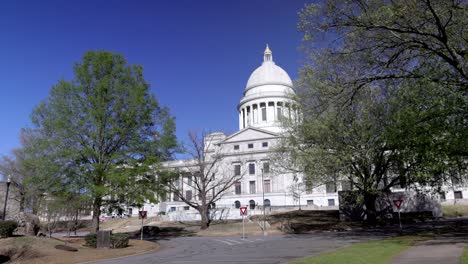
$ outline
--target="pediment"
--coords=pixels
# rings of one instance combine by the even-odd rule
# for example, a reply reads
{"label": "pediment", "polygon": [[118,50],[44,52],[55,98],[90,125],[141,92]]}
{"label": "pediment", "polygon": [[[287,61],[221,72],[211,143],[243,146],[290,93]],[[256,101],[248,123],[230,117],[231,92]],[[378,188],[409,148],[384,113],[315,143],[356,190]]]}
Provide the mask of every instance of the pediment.
{"label": "pediment", "polygon": [[221,142],[219,143],[221,144],[235,142],[250,141],[258,139],[262,139],[275,138],[279,137],[279,134],[269,131],[261,129],[249,127],[241,130],[231,135]]}

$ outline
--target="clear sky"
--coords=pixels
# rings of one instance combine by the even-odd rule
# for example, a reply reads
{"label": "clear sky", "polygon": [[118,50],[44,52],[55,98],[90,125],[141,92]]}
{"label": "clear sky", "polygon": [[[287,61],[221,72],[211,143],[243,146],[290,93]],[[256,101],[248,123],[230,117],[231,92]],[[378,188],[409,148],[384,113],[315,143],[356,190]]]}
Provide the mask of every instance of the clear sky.
{"label": "clear sky", "polygon": [[29,116],[35,105],[47,97],[50,89],[59,79],[71,79],[73,75],[72,67],[87,50],[108,50],[124,55],[129,63],[143,65],[145,79],[150,83],[153,91],[161,104],[169,107],[176,119],[178,139],[185,140],[188,131],[192,129],[232,133],[238,130],[238,115],[236,109],[249,76],[253,70],[261,64],[266,42],[271,46],[274,61],[289,73],[294,81],[304,56],[299,49],[302,36],[296,29],[298,18],[297,14],[307,1],[297,0],[222,0],[110,1],[24,1],[17,0],[0,2],[0,118],[1,122],[0,137],[0,156],[9,154],[12,149],[19,146],[19,130],[30,125]]}

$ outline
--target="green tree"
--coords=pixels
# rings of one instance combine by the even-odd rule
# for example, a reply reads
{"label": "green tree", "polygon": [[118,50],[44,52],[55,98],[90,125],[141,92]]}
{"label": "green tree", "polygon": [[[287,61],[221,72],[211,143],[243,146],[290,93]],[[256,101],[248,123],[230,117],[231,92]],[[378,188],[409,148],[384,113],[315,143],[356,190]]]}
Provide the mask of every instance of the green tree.
{"label": "green tree", "polygon": [[282,147],[290,157],[284,160],[303,169],[310,179],[326,182],[338,177],[345,177],[362,193],[370,221],[375,219],[375,197],[396,185],[420,186],[425,184],[438,185],[446,180],[446,175],[453,169],[466,174],[468,102],[467,90],[466,35],[466,4],[462,1],[439,1],[421,0],[399,1],[348,1],[330,0],[320,4],[308,4],[300,13],[299,29],[304,32],[305,48],[309,60],[302,70],[296,86],[298,101],[303,113],[302,122],[285,124],[290,128],[291,135]]}
{"label": "green tree", "polygon": [[50,179],[58,186],[58,193],[72,184],[83,187],[78,189],[82,195],[88,195],[92,201],[94,230],[99,230],[99,219],[104,202],[114,200],[118,197],[142,201],[155,199],[154,171],[157,170],[159,162],[170,158],[177,145],[174,133],[174,118],[170,116],[167,109],[160,106],[150,90],[149,84],[144,80],[142,67],[137,65],[128,65],[121,55],[103,51],[89,51],[83,56],[82,61],[74,65],[75,78],[71,81],[61,80],[51,89],[49,97],[35,108],[32,114],[32,120],[34,127],[30,132],[35,135],[35,147],[28,150],[34,153],[40,153],[40,163],[37,159],[35,164],[42,167],[40,176]]}

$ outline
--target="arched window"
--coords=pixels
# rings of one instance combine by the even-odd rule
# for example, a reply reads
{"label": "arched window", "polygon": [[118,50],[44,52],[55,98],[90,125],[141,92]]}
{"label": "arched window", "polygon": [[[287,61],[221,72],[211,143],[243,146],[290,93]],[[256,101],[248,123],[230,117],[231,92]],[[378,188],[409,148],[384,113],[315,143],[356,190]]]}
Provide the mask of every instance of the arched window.
{"label": "arched window", "polygon": [[250,200],[249,203],[250,209],[255,209],[255,201],[254,200]]}
{"label": "arched window", "polygon": [[264,202],[264,207],[266,208],[271,206],[271,203],[269,199],[265,199]]}
{"label": "arched window", "polygon": [[241,204],[240,201],[235,201],[234,206],[235,204],[235,208],[240,208]]}

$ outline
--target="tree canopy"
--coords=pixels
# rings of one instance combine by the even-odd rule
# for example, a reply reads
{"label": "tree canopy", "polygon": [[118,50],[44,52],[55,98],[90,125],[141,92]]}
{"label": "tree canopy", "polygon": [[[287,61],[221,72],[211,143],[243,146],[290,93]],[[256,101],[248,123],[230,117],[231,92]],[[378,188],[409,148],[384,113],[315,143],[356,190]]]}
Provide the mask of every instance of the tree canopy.
{"label": "tree canopy", "polygon": [[303,115],[300,121],[287,124],[291,133],[283,146],[288,149],[293,163],[304,170],[309,180],[328,181],[338,176],[350,180],[354,188],[360,191],[365,198],[369,216],[375,217],[375,208],[372,203],[376,196],[397,185],[418,186],[445,182],[450,171],[466,175],[468,102],[467,88],[466,37],[466,4],[461,1],[439,1],[421,0],[399,1],[345,1],[331,0],[321,4],[308,4],[300,13],[299,29],[304,32],[304,46],[307,56],[307,62],[300,72],[300,77],[296,84],[297,98]]}
{"label": "tree canopy", "polygon": [[88,51],[74,67],[75,77],[72,81],[61,80],[51,89],[49,97],[35,108],[31,116],[34,127],[29,131],[34,137],[35,145],[27,150],[32,153],[39,153],[36,165],[43,168],[41,176],[52,179],[64,188],[73,184],[79,185],[78,191],[89,196],[93,204],[93,222],[96,230],[99,230],[99,216],[104,202],[124,200],[142,204],[146,200],[154,200],[156,188],[154,174],[159,162],[170,159],[177,146],[174,118],[170,116],[167,108],[161,107],[150,90],[150,85],[143,79],[143,70],[141,66],[128,64],[123,56],[105,51]]}

